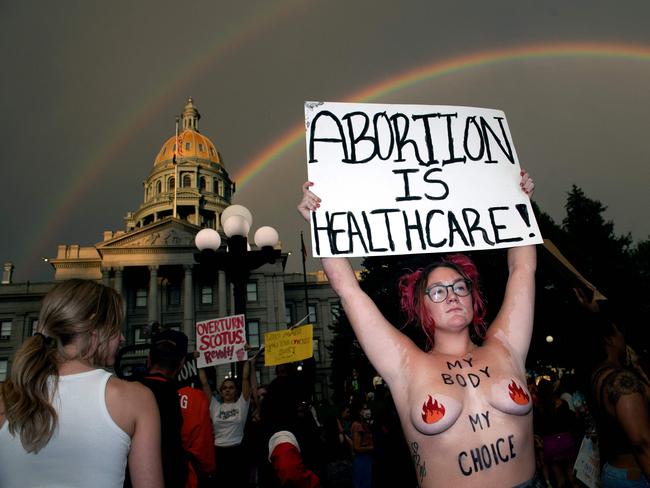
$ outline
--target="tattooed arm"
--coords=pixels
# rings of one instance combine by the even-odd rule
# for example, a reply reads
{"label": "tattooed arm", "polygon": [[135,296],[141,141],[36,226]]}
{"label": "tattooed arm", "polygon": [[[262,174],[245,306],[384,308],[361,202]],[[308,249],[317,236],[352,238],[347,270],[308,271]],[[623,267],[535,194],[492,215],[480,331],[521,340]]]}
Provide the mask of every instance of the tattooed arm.
{"label": "tattooed arm", "polygon": [[639,377],[631,371],[622,370],[612,374],[613,378],[605,386],[608,408],[618,421],[621,427],[627,436],[634,450],[634,455],[646,478],[650,479],[650,415],[646,387]]}

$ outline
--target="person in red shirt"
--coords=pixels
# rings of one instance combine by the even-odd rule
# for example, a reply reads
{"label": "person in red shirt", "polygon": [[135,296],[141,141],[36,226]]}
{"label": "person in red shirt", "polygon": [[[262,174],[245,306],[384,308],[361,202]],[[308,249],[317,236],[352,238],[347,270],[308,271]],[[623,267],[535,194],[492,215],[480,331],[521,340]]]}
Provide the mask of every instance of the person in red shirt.
{"label": "person in red shirt", "polygon": [[216,468],[214,452],[212,423],[209,411],[209,402],[202,390],[189,386],[184,386],[178,390],[183,421],[182,432],[181,430],[183,446],[190,456],[190,468],[186,488],[195,488],[199,486],[199,477],[207,478],[215,472]]}

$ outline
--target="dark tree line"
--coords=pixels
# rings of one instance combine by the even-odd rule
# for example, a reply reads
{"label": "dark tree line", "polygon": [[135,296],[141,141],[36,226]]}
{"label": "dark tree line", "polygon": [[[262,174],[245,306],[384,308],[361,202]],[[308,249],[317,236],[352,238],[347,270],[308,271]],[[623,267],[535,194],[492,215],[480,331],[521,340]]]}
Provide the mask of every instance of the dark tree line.
{"label": "dark tree line", "polygon": [[[565,217],[560,225],[533,203],[534,211],[543,236],[552,241],[573,266],[608,299],[601,308],[624,330],[630,344],[638,353],[647,355],[649,346],[648,319],[650,312],[650,236],[634,245],[631,235],[616,235],[613,222],[602,216],[607,207],[599,201],[591,199],[575,184],[568,194]],[[543,364],[571,368],[580,368],[581,360],[587,353],[580,338],[589,333],[573,289],[581,285],[574,275],[561,266],[556,259],[540,245],[538,255],[537,290],[535,327],[527,365],[532,368]],[[422,347],[425,343],[423,334],[415,326],[407,324],[399,308],[397,284],[400,276],[407,270],[413,270],[425,265],[435,258],[432,254],[402,256],[370,257],[363,261],[361,286],[378,305],[385,317]],[[341,309],[341,315],[334,325],[334,339],[329,349],[332,359],[332,383],[336,394],[342,398],[345,381],[350,375],[352,368],[356,368],[362,379],[369,383],[373,370],[355,338],[346,316]],[[499,310],[507,277],[506,250],[467,252],[475,261],[481,273],[481,285],[488,302],[488,323]],[[545,342],[548,335],[554,338],[552,343]]]}

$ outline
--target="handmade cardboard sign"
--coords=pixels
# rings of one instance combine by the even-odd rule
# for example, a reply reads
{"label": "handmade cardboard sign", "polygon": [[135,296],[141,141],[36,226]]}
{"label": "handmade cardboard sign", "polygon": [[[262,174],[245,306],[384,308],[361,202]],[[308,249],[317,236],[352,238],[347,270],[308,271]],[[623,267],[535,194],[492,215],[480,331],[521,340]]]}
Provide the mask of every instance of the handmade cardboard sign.
{"label": "handmade cardboard sign", "polygon": [[265,348],[265,366],[272,366],[280,364],[303,360],[313,356],[313,324],[306,324],[306,325],[290,329],[271,332],[264,334]]}
{"label": "handmade cardboard sign", "polygon": [[542,237],[534,217],[529,199],[520,188],[520,167],[508,125],[503,111],[472,107],[305,102],[308,179],[316,184],[311,188],[322,200],[321,207],[311,215],[312,250],[315,256],[362,256],[457,251],[508,247],[542,243]]}
{"label": "handmade cardboard sign", "polygon": [[246,341],[245,316],[243,314],[207,320],[196,323],[196,341],[199,354],[197,364],[199,368],[238,361],[242,361],[248,359],[248,354],[245,348]]}

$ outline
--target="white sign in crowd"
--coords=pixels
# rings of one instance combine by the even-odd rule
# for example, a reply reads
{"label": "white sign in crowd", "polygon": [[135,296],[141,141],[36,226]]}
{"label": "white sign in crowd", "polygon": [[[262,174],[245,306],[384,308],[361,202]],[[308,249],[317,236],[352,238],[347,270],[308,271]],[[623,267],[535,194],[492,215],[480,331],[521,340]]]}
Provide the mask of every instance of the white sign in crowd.
{"label": "white sign in crowd", "polygon": [[322,200],[321,208],[312,213],[311,226],[313,256],[362,256],[457,251],[499,248],[541,243],[542,237],[534,217],[529,199],[520,189],[520,166],[505,115],[501,111],[471,107],[307,102],[305,106],[308,179],[316,184],[311,188]]}
{"label": "white sign in crowd", "polygon": [[242,314],[219,318],[196,322],[196,343],[199,354],[197,362],[199,368],[238,361],[242,361],[248,359],[248,353],[245,347],[246,341],[245,316]]}

